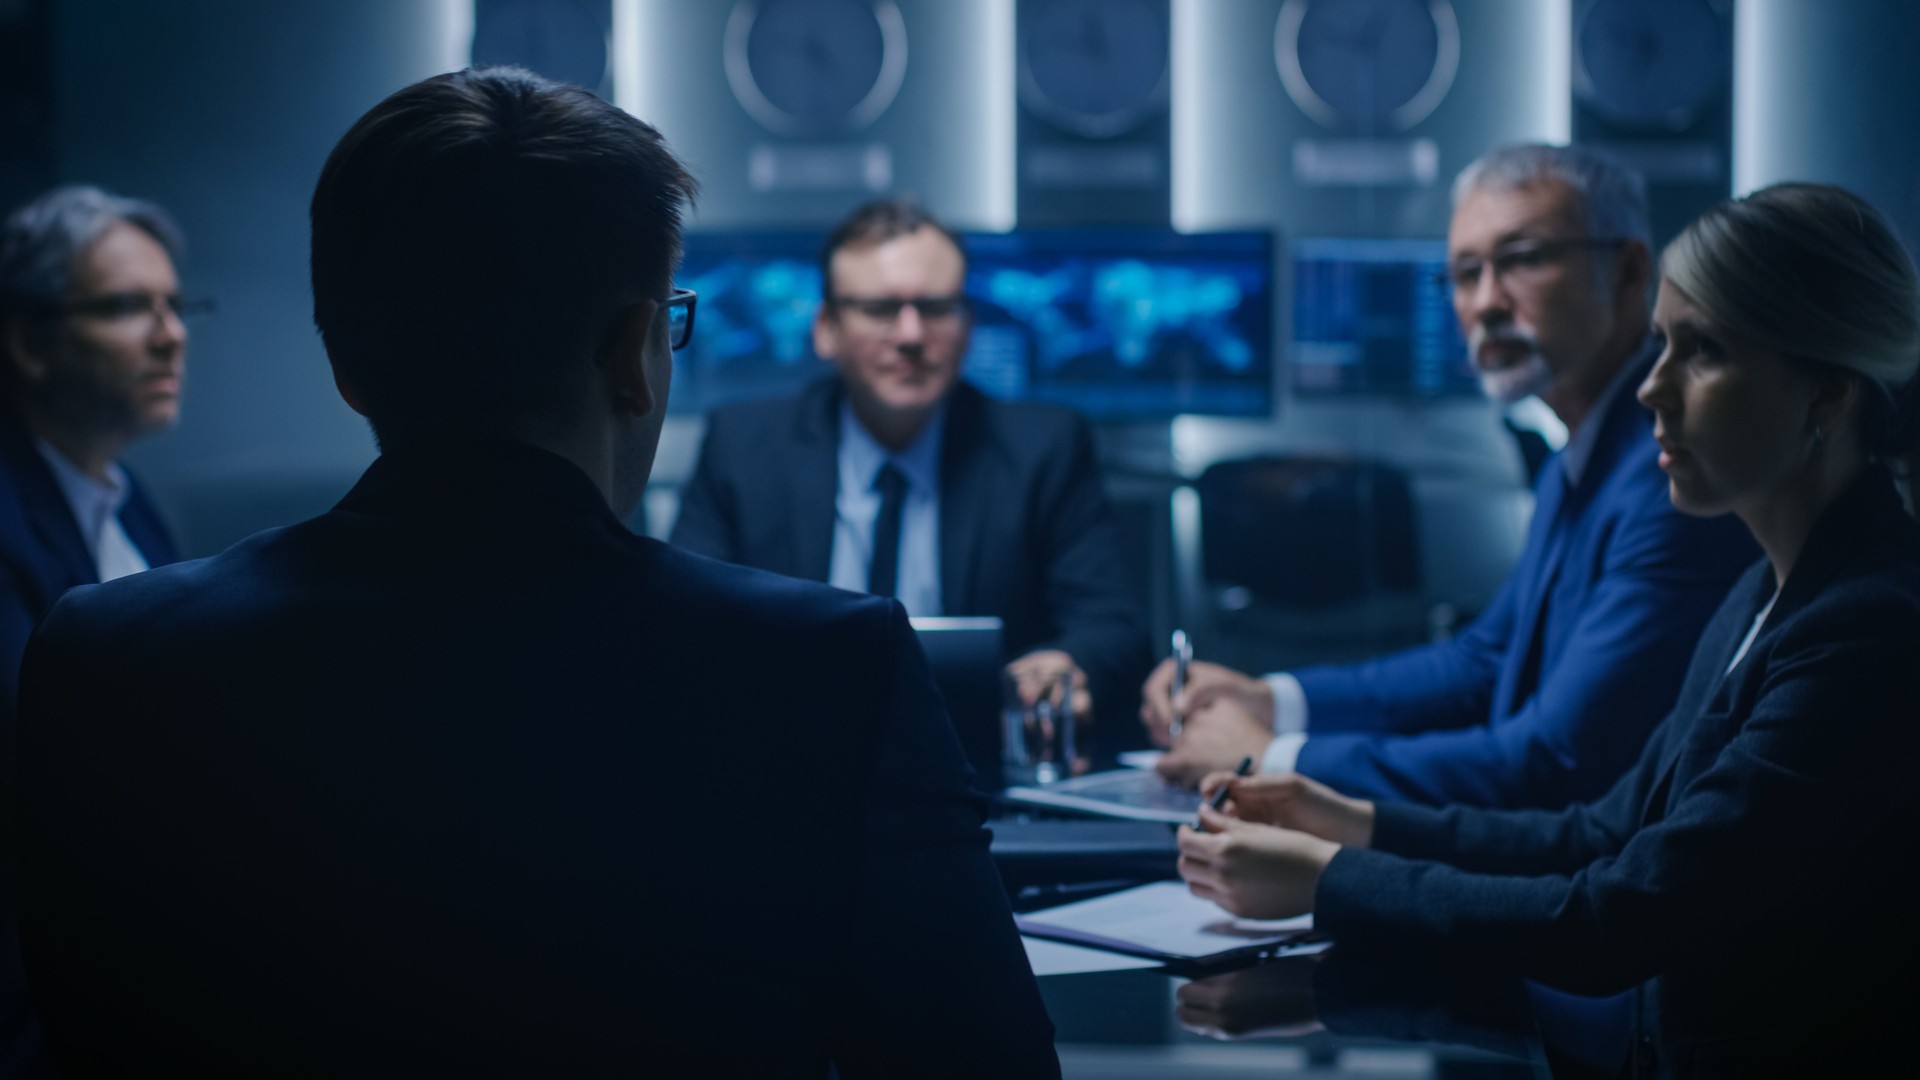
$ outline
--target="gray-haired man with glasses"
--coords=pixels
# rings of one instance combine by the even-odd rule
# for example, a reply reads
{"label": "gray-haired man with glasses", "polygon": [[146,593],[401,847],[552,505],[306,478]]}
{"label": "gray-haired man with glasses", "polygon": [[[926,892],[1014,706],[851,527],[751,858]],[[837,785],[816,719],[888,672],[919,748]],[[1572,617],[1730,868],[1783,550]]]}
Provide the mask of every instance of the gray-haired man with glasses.
{"label": "gray-haired man with glasses", "polygon": [[[1141,716],[1155,739],[1170,747],[1160,771],[1190,783],[1252,755],[1265,772],[1298,771],[1358,797],[1423,803],[1556,807],[1601,794],[1634,759],[1673,699],[1696,636],[1735,576],[1758,556],[1747,535],[1728,521],[1684,517],[1670,506],[1648,415],[1632,393],[1659,351],[1648,330],[1652,260],[1643,182],[1635,174],[1578,147],[1519,145],[1496,149],[1466,168],[1455,184],[1446,282],[1484,390],[1502,404],[1537,395],[1567,426],[1570,440],[1542,469],[1535,486],[1535,513],[1519,563],[1487,610],[1454,640],[1363,663],[1320,667],[1257,678],[1205,663],[1192,664],[1180,699],[1170,697],[1172,671],[1164,664],[1144,686]],[[1174,717],[1184,720],[1177,739],[1169,739]]]}
{"label": "gray-haired man with glasses", "polygon": [[179,230],[161,209],[143,200],[119,198],[93,187],[69,186],[51,190],[13,213],[0,228],[0,700],[0,716],[12,719],[18,662],[33,623],[70,587],[119,577],[176,559],[174,547],[155,509],[117,459],[129,443],[173,425],[179,412],[190,317],[207,309],[208,302],[182,298],[174,263],[183,245]]}
{"label": "gray-haired man with glasses", "polygon": [[[186,319],[208,305],[182,298],[174,264],[182,248],[180,232],[163,210],[148,202],[116,197],[91,186],[65,186],[48,191],[11,214],[0,228],[0,747],[0,794],[11,795],[18,666],[32,628],[67,588],[107,580],[176,560],[175,548],[156,509],[117,459],[131,441],[169,427],[177,417],[188,335]],[[39,1054],[19,974],[10,866],[0,896],[0,1075],[25,1075]]]}

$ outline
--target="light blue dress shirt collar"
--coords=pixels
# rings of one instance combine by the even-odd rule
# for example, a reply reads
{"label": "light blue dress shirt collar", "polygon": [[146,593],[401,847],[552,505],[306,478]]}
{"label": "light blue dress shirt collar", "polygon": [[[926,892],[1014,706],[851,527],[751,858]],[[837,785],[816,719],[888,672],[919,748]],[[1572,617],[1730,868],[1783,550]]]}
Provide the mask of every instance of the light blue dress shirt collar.
{"label": "light blue dress shirt collar", "polygon": [[105,480],[89,476],[46,440],[35,438],[36,449],[49,466],[94,561],[97,577],[103,582],[147,569],[149,565],[120,525],[118,516],[131,494],[130,480],[117,463],[108,463]]}
{"label": "light blue dress shirt collar", "polygon": [[905,476],[908,486],[902,514],[896,595],[913,617],[943,614],[939,568],[939,477],[947,409],[943,402],[914,441],[898,452],[889,451],[868,432],[855,415],[850,402],[843,400],[840,409],[834,536],[829,583],[841,588],[864,592],[871,560],[873,534],[881,500],[873,485],[881,468],[890,462]]}

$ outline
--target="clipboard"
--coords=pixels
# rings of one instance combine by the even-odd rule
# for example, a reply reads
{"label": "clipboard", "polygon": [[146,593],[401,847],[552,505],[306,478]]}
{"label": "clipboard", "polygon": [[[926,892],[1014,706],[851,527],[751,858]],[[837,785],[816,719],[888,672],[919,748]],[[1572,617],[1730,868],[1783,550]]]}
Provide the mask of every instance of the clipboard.
{"label": "clipboard", "polygon": [[1202,967],[1266,957],[1301,955],[1322,951],[1331,943],[1314,932],[1311,915],[1281,920],[1250,920],[1237,918],[1210,901],[1194,896],[1182,882],[1155,882],[1103,896],[1017,916],[1016,925],[1024,935],[1157,960],[1173,966]]}

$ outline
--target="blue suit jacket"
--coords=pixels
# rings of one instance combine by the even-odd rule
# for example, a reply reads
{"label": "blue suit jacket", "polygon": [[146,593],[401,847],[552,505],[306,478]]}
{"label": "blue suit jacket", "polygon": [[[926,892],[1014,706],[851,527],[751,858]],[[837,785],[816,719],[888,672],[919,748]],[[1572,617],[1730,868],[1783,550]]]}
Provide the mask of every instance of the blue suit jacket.
{"label": "blue suit jacket", "polygon": [[1393,801],[1502,807],[1562,806],[1603,793],[1636,759],[1648,735],[1670,706],[1702,627],[1739,573],[1759,555],[1750,535],[1736,519],[1690,519],[1672,507],[1651,432],[1651,415],[1637,403],[1628,384],[1592,423],[1603,425],[1579,485],[1569,484],[1558,454],[1548,462],[1537,482],[1534,514],[1520,560],[1486,611],[1455,639],[1369,662],[1310,669],[1297,673],[1309,703],[1309,736],[1296,763],[1297,770],[1351,795]]}
{"label": "blue suit jacket", "polygon": [[1920,827],[1920,528],[1903,513],[1886,473],[1873,471],[1822,516],[1746,657],[1728,671],[1740,643],[1774,590],[1772,567],[1762,562],[1734,588],[1702,637],[1676,703],[1635,764],[1601,799],[1556,812],[1380,806],[1371,850],[1344,849],[1332,860],[1316,894],[1315,925],[1348,946],[1512,970],[1575,994],[1611,994],[1638,986],[1637,1068],[1660,1075],[1884,1075],[1911,1070],[1911,1018],[1920,1000],[1912,975],[1920,950],[1909,876]]}
{"label": "blue suit jacket", "polygon": [[885,1076],[1057,1076],[1050,1027],[987,850],[984,811],[900,605],[720,563],[629,533],[573,464],[525,445],[476,443],[382,457],[335,510],[306,523],[257,535],[218,556],[71,592],[41,624],[24,663],[21,731],[24,942],[42,1021],[62,1075],[396,1075],[635,1076],[687,1061],[716,1076]]}

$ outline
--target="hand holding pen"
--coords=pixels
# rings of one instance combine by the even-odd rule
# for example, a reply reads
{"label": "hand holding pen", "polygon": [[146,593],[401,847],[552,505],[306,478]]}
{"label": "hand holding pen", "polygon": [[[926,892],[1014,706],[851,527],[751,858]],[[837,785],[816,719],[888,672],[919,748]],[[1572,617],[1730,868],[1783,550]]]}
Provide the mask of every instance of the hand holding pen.
{"label": "hand holding pen", "polygon": [[[1231,783],[1221,783],[1204,803],[1207,809],[1217,814],[1221,812],[1231,790]],[[1238,777],[1245,777],[1251,775],[1255,759],[1251,755],[1243,757],[1233,774]],[[1197,815],[1191,827],[1200,832],[1209,831],[1203,815]]]}

